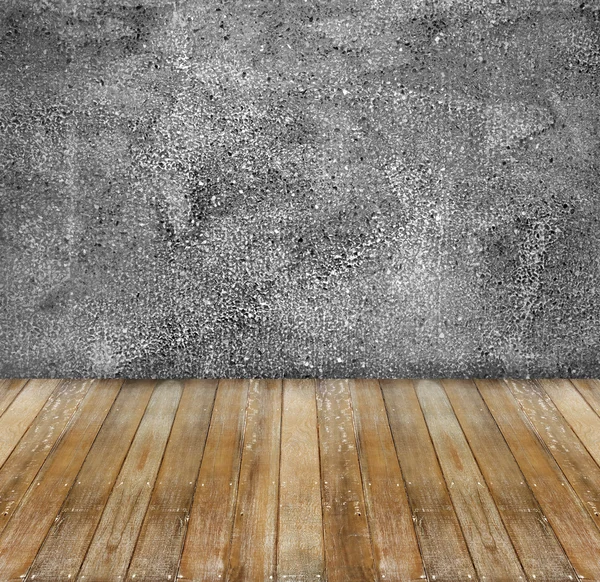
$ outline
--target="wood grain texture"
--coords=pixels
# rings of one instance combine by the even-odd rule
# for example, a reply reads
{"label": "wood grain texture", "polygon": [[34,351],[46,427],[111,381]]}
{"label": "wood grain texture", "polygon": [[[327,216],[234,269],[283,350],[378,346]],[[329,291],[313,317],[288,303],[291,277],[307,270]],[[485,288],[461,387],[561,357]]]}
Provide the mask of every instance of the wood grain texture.
{"label": "wood grain texture", "polygon": [[600,416],[600,381],[596,379],[572,379],[571,382],[577,389],[584,398],[590,407]]}
{"label": "wood grain texture", "polygon": [[184,388],[160,469],[127,575],[128,580],[158,581],[175,580],[178,568],[195,488],[206,441],[217,385],[217,380],[186,380]]}
{"label": "wood grain texture", "polygon": [[392,434],[405,483],[425,568],[428,578],[440,581],[475,580],[476,573],[438,461],[412,382],[408,380],[382,380],[381,384]]}
{"label": "wood grain texture", "polygon": [[443,380],[443,385],[453,409],[482,473],[529,580],[556,582],[576,579],[576,575],[552,529],[548,526],[540,507],[492,416],[472,380]]}
{"label": "wood grain texture", "polygon": [[475,380],[480,392],[511,450],[546,517],[554,530],[577,574],[585,579],[600,580],[600,561],[589,557],[600,555],[600,532],[582,504],[547,448],[543,445],[530,422],[504,381],[492,380]]}
{"label": "wood grain texture", "polygon": [[277,556],[277,578],[283,582],[322,582],[324,578],[324,555],[320,468],[316,400],[316,380],[284,380],[281,437],[280,480]]}
{"label": "wood grain texture", "polygon": [[8,408],[0,418],[0,468],[3,465],[46,402],[52,393],[62,381],[58,380],[30,380],[14,399]]}
{"label": "wood grain texture", "polygon": [[41,467],[93,382],[73,381],[62,382],[54,391],[38,415],[34,420],[0,471],[0,532],[3,530]]}
{"label": "wood grain texture", "polygon": [[372,547],[366,514],[360,469],[356,447],[350,397],[347,380],[323,380],[318,382],[317,395],[322,482],[322,492],[325,552],[327,567],[327,581],[332,582],[371,582],[376,579],[374,568]]}
{"label": "wood grain texture", "polygon": [[431,438],[445,478],[453,504],[479,578],[495,582],[525,580],[525,575],[491,495],[445,393],[439,382],[432,380],[417,380],[414,385]]}
{"label": "wood grain texture", "polygon": [[276,570],[276,544],[278,509],[280,436],[281,425],[282,380],[254,380],[250,382],[244,443],[240,472],[237,503],[232,534],[227,580],[233,582],[242,582],[248,580],[271,580],[275,578]]}
{"label": "wood grain texture", "polygon": [[157,384],[151,397],[127,455],[114,485],[99,523],[86,554],[78,579],[87,582],[100,582],[124,579],[148,505],[182,392],[183,384],[179,381],[162,381]]}
{"label": "wood grain texture", "polygon": [[154,380],[135,380],[125,382],[103,424],[60,511],[45,540],[30,570],[28,579],[38,581],[75,580],[80,568],[122,464],[126,456],[156,383]]}
{"label": "wood grain texture", "polygon": [[119,391],[122,381],[109,380],[94,382],[69,423],[58,444],[50,453],[24,497],[0,536],[0,579],[7,582],[20,581],[25,576],[74,481],[95,438]]}
{"label": "wood grain texture", "polygon": [[249,380],[220,380],[218,388],[212,417],[193,502],[178,576],[178,580],[212,582],[225,579],[228,563],[232,525],[234,519],[247,407]]}
{"label": "wood grain texture", "polygon": [[20,392],[27,382],[27,379],[2,379],[0,382],[0,417],[3,414]]}
{"label": "wood grain texture", "polygon": [[377,575],[383,580],[412,581],[422,580],[425,574],[418,545],[410,508],[388,421],[382,394],[379,384],[376,380],[350,380],[349,384],[351,396],[358,454],[360,462],[367,513]]}
{"label": "wood grain texture", "polygon": [[[591,456],[540,383],[536,381],[507,380],[507,384],[513,395],[519,403],[537,432],[571,485],[581,500],[596,525],[600,527],[600,468]],[[573,386],[569,383],[564,388],[573,390],[576,396],[596,420],[600,420],[590,408]],[[557,400],[562,397],[556,393]]]}

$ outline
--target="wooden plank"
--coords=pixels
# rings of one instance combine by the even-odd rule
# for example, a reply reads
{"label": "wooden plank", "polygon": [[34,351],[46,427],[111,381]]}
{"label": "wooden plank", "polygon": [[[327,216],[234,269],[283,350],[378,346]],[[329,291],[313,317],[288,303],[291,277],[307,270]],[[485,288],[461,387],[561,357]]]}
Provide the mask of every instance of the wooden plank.
{"label": "wooden plank", "polygon": [[247,417],[240,473],[237,504],[232,535],[227,580],[231,582],[241,582],[249,580],[274,580],[276,569],[276,545],[278,506],[282,384],[281,380],[253,380],[250,385],[248,398]]}
{"label": "wooden plank", "polygon": [[491,495],[445,393],[439,382],[431,380],[415,380],[415,389],[450,495],[479,578],[491,581],[524,580],[525,575]]}
{"label": "wooden plank", "polygon": [[193,502],[178,576],[178,580],[212,582],[225,579],[229,553],[231,532],[234,517],[246,415],[249,381],[235,380],[221,380],[218,387],[212,417]]}
{"label": "wooden plank", "polygon": [[600,561],[596,558],[600,551],[600,533],[590,516],[586,511],[552,456],[542,443],[505,382],[496,380],[475,380],[478,388],[503,435],[551,526],[554,530],[578,576],[588,579],[596,580],[600,579]]}
{"label": "wooden plank", "polygon": [[510,537],[529,580],[556,582],[576,579],[576,575],[552,529],[546,525],[545,518],[519,467],[492,416],[472,380],[443,380],[444,387],[454,411],[486,481]]}
{"label": "wooden plank", "polygon": [[280,489],[277,555],[277,568],[278,580],[290,582],[306,582],[324,579],[324,561],[323,528],[320,481],[320,469],[316,401],[316,382],[312,380],[284,380],[281,436]]}
{"label": "wooden plank", "polygon": [[[554,459],[581,500],[593,520],[600,527],[600,468],[578,438],[546,392],[537,381],[506,380],[507,384],[515,398],[519,403],[540,437],[552,454]],[[592,416],[600,420],[589,407],[573,386],[567,383],[565,391],[570,387]]]}
{"label": "wooden plank", "polygon": [[206,441],[217,385],[217,380],[186,380],[182,396],[149,505],[127,575],[128,580],[142,580],[146,582],[176,580],[191,505]]}
{"label": "wooden plank", "polygon": [[[556,379],[554,380],[538,380],[537,382],[546,392],[562,415],[596,463],[600,466],[600,418],[589,405],[583,397],[569,380]],[[596,480],[598,486],[600,489],[600,480]]]}
{"label": "wooden plank", "polygon": [[317,395],[317,403],[322,475],[322,490],[325,550],[327,578],[329,582],[374,581],[375,577],[373,556],[366,511],[352,417],[352,411],[347,380],[324,380],[318,382]]}
{"label": "wooden plank", "polygon": [[410,504],[426,572],[429,579],[439,581],[450,581],[475,579],[475,570],[445,483],[413,385],[411,380],[382,380],[381,384],[391,429]]}
{"label": "wooden plank", "polygon": [[0,381],[0,417],[3,414],[20,392],[27,382],[27,379],[4,379]]}
{"label": "wooden plank", "polygon": [[161,381],[156,385],[123,465],[111,493],[82,565],[78,579],[89,582],[124,579],[144,517],[182,393],[183,383],[178,381]]}
{"label": "wooden plank", "polygon": [[0,536],[0,579],[6,582],[21,581],[32,562],[56,516],[105,418],[119,391],[122,381],[110,380],[108,381],[95,381],[69,423],[59,442],[49,455],[32,484]]}
{"label": "wooden plank", "polygon": [[0,418],[0,466],[1,468],[37,415],[46,403],[51,394],[61,382],[60,380],[30,380],[15,398],[9,407]]}
{"label": "wooden plank", "polygon": [[381,580],[413,581],[422,580],[425,576],[411,513],[395,448],[379,383],[375,380],[358,380],[349,382],[353,410],[356,439],[369,525],[372,541],[376,572]]}
{"label": "wooden plank", "polygon": [[152,380],[134,380],[125,382],[101,428],[61,509],[57,519],[51,528],[29,572],[28,580],[45,581],[52,582],[58,580],[74,580],[80,568],[105,506],[110,493],[145,410],[156,382]]}
{"label": "wooden plank", "polygon": [[571,381],[592,409],[600,416],[600,381],[596,379],[571,379]]}
{"label": "wooden plank", "polygon": [[49,454],[93,382],[89,380],[83,381],[71,380],[59,384],[1,469],[0,474],[0,532],[3,530]]}

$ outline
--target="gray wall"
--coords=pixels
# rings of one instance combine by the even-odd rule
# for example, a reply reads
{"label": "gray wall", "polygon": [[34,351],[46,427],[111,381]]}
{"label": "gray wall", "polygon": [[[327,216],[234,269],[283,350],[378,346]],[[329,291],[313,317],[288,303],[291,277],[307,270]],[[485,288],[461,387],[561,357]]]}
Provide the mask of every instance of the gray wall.
{"label": "gray wall", "polygon": [[0,367],[2,376],[390,376],[599,375],[599,233],[600,5],[597,1],[537,0],[298,0],[272,1],[61,0],[4,0],[0,5]]}

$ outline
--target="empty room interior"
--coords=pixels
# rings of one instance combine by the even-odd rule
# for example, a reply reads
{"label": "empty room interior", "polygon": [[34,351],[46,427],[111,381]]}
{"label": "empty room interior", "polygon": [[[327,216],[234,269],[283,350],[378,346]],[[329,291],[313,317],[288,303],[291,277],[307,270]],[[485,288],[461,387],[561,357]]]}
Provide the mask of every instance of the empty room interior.
{"label": "empty room interior", "polygon": [[600,582],[600,3],[595,0],[0,0],[0,582]]}

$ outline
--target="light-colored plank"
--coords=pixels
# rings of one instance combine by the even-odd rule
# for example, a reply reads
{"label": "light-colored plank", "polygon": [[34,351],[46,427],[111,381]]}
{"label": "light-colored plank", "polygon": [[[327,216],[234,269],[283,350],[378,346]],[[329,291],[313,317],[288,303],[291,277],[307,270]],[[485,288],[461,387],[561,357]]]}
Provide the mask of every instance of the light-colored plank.
{"label": "light-colored plank", "polygon": [[0,536],[0,579],[4,582],[21,581],[31,564],[71,487],[102,424],[119,391],[122,381],[109,380],[107,381],[95,381],[83,400],[55,448],[50,453],[32,484]]}
{"label": "light-colored plank", "polygon": [[111,493],[82,565],[78,579],[87,582],[99,582],[124,579],[148,505],[156,478],[180,399],[183,386],[181,381],[161,381],[156,385],[123,465]]}
{"label": "light-colored plank", "polygon": [[249,580],[274,580],[276,569],[276,545],[278,506],[280,438],[281,420],[282,390],[282,380],[253,380],[250,385],[248,398],[247,417],[240,473],[237,504],[231,542],[231,547],[227,577],[228,582],[243,582]]}
{"label": "light-colored plank", "polygon": [[[535,429],[550,452],[575,491],[583,502],[592,519],[600,527],[600,468],[583,445],[541,385],[536,381],[507,380],[506,382],[515,398],[519,403]],[[572,385],[566,384],[565,389],[570,388],[580,400],[590,413],[600,420],[588,406]]]}
{"label": "light-colored plank", "polygon": [[475,380],[478,388],[512,452],[543,511],[578,575],[586,579],[600,580],[600,561],[591,557],[600,555],[600,533],[592,519],[586,511],[552,456],[544,446],[535,432],[533,427],[504,381],[494,380]]}
{"label": "light-colored plank", "polygon": [[316,404],[316,380],[284,380],[281,438],[279,522],[278,526],[277,567],[278,580],[282,582],[322,582],[324,578],[324,558],[319,451]]}
{"label": "light-colored plank", "polygon": [[27,379],[4,379],[0,381],[0,417],[3,414],[20,392],[27,382]]}
{"label": "light-colored plank", "polygon": [[540,582],[559,582],[567,580],[576,580],[576,575],[553,531],[546,523],[544,516],[519,467],[494,420],[472,380],[443,380],[444,387],[454,411],[488,486],[528,578]]}
{"label": "light-colored plank", "polygon": [[354,416],[355,431],[366,505],[377,575],[383,580],[404,581],[413,581],[422,580],[425,576],[411,513],[395,448],[379,383],[375,380],[357,380],[349,382]]}
{"label": "light-colored plank", "polygon": [[8,408],[0,418],[0,468],[3,465],[14,449],[21,438],[61,381],[57,380],[30,380],[14,399]]}
{"label": "light-colored plank", "polygon": [[347,380],[320,380],[317,389],[317,404],[321,461],[324,537],[327,579],[330,582],[371,582],[376,579],[369,531],[352,417],[352,410]]}
{"label": "light-colored plank", "polygon": [[475,580],[475,570],[445,483],[413,385],[411,380],[381,380],[381,384],[391,429],[410,504],[426,572],[429,579],[439,581]]}
{"label": "light-colored plank", "polygon": [[449,492],[475,567],[479,578],[492,581],[524,580],[525,576],[506,530],[491,495],[445,393],[439,382],[432,380],[417,380],[414,385],[423,413]]}
{"label": "light-colored plank", "polygon": [[[543,388],[591,456],[600,467],[600,418],[569,380],[559,379],[539,380],[536,382]],[[600,480],[597,480],[598,485],[600,489]]]}
{"label": "light-colored plank", "polygon": [[220,380],[218,388],[212,417],[193,502],[178,576],[178,580],[214,582],[225,579],[228,562],[232,524],[234,518],[245,424],[249,381],[235,380]]}
{"label": "light-colored plank", "polygon": [[59,384],[1,469],[0,474],[0,532],[3,530],[41,467],[79,405],[84,396],[92,385],[92,381],[83,381],[71,380]]}
{"label": "light-colored plank", "polygon": [[61,509],[57,519],[51,528],[29,572],[28,580],[53,582],[59,580],[75,580],[100,519],[110,493],[150,398],[156,381],[152,380],[135,380],[125,382],[101,428]]}
{"label": "light-colored plank", "polygon": [[571,381],[592,409],[600,416],[600,381],[596,379],[572,379]]}
{"label": "light-colored plank", "polygon": [[217,385],[217,380],[186,380],[184,389],[150,502],[127,575],[128,581],[142,580],[146,582],[176,580],[177,572],[196,483],[207,436]]}

